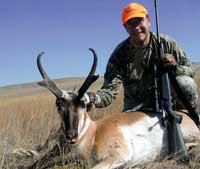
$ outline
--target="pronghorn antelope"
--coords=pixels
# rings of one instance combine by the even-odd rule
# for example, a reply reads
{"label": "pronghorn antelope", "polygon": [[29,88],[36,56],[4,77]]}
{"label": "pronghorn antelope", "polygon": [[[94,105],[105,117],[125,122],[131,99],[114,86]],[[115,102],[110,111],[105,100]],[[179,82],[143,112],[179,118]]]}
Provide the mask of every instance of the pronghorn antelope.
{"label": "pronghorn antelope", "polygon": [[[73,92],[67,92],[60,89],[48,76],[45,72],[41,64],[41,54],[38,55],[37,60],[38,68],[43,78],[43,81],[39,82],[40,85],[49,89],[56,97],[56,103],[58,112],[61,118],[61,126],[65,139],[69,146],[75,146],[84,157],[94,156],[97,162],[93,169],[111,169],[119,167],[127,163],[131,164],[132,166],[146,162],[155,160],[159,156],[163,154],[167,151],[166,134],[166,130],[162,127],[159,116],[142,112],[139,112],[115,113],[104,119],[93,122],[87,112],[88,103],[83,98],[87,90],[93,82],[97,80],[98,76],[94,75],[97,64],[97,57],[93,49],[89,49],[92,51],[94,58],[93,64],[89,74],[77,93]],[[187,115],[180,113],[183,117],[181,127],[184,139],[188,141],[195,139],[199,139],[200,133],[199,129],[195,124]]]}

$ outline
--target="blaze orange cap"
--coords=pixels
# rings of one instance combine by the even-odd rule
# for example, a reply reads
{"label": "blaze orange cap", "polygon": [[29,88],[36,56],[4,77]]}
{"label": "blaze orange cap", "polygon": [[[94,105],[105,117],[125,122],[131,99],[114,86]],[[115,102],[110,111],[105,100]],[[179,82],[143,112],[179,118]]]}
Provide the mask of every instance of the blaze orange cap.
{"label": "blaze orange cap", "polygon": [[145,7],[137,3],[131,3],[127,5],[124,9],[122,15],[122,21],[124,26],[128,20],[136,17],[145,17],[148,13],[148,12],[145,8]]}

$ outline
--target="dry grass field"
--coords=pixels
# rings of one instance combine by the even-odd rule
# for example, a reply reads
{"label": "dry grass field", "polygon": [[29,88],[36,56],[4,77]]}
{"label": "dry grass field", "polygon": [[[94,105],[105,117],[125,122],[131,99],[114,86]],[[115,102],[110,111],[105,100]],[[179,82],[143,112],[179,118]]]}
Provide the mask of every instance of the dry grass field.
{"label": "dry grass field", "polygon": [[[59,117],[56,111],[55,103],[55,99],[53,95],[46,90],[38,86],[34,82],[33,86],[38,89],[31,92],[22,94],[19,90],[23,90],[23,86],[20,88],[18,88],[7,95],[5,93],[0,96],[0,169],[6,169],[17,168],[15,164],[18,164],[18,158],[8,158],[8,156],[14,149],[19,148],[29,149],[34,149],[40,145],[44,145],[47,139],[52,135],[58,131],[60,123]],[[200,158],[196,156],[200,156],[199,149],[200,151],[200,146],[198,146],[196,151],[192,152],[191,159],[192,159],[189,165],[178,164],[174,161],[169,161],[165,163],[165,161],[157,162],[140,167],[144,169],[153,168],[180,168],[184,169],[193,168],[200,168]],[[93,109],[90,114],[93,119],[97,119],[120,110],[121,110],[122,106],[122,96],[123,92],[121,89],[119,96],[112,105],[106,108],[102,109]],[[73,90],[72,86],[79,86],[82,79],[76,80],[72,79],[67,81],[67,83],[58,80],[59,86],[69,89]],[[89,90],[94,91],[100,87],[102,80],[100,80],[93,85]],[[195,78],[198,84],[198,89],[200,89],[200,71],[197,71]],[[55,165],[53,168],[56,169],[61,169],[61,167]],[[30,162],[29,157],[26,157],[25,161]],[[71,84],[68,87],[67,84]],[[64,168],[70,168],[65,166]]]}

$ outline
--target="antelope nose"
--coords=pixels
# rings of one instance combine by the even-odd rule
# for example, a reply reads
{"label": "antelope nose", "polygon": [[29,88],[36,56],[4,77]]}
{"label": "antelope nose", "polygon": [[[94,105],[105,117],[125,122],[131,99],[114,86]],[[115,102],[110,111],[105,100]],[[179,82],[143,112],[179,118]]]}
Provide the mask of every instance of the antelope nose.
{"label": "antelope nose", "polygon": [[70,140],[67,140],[67,143],[72,145],[73,144],[77,143],[76,142],[76,140],[74,139]]}
{"label": "antelope nose", "polygon": [[68,133],[66,136],[67,140],[71,143],[77,142],[76,141],[76,137],[77,137],[76,133]]}
{"label": "antelope nose", "polygon": [[75,136],[75,134],[73,133],[69,133],[67,136],[68,139],[73,139]]}

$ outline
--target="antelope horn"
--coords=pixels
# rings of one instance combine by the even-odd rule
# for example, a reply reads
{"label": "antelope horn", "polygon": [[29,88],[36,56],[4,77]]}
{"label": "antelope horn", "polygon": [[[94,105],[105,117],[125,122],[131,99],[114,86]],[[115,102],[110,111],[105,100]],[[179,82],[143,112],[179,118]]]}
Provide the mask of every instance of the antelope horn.
{"label": "antelope horn", "polygon": [[90,48],[88,49],[93,53],[94,61],[93,59],[93,64],[89,73],[87,77],[82,85],[78,91],[78,95],[76,99],[78,100],[81,99],[87,90],[91,85],[93,83],[98,79],[99,75],[94,75],[96,70],[97,64],[97,56],[94,50]]}
{"label": "antelope horn", "polygon": [[44,53],[45,52],[41,52],[37,57],[37,65],[40,73],[43,79],[42,81],[38,82],[38,84],[50,90],[55,96],[59,98],[63,97],[63,93],[61,89],[57,87],[57,86],[48,76],[44,70],[41,63],[41,57]]}

